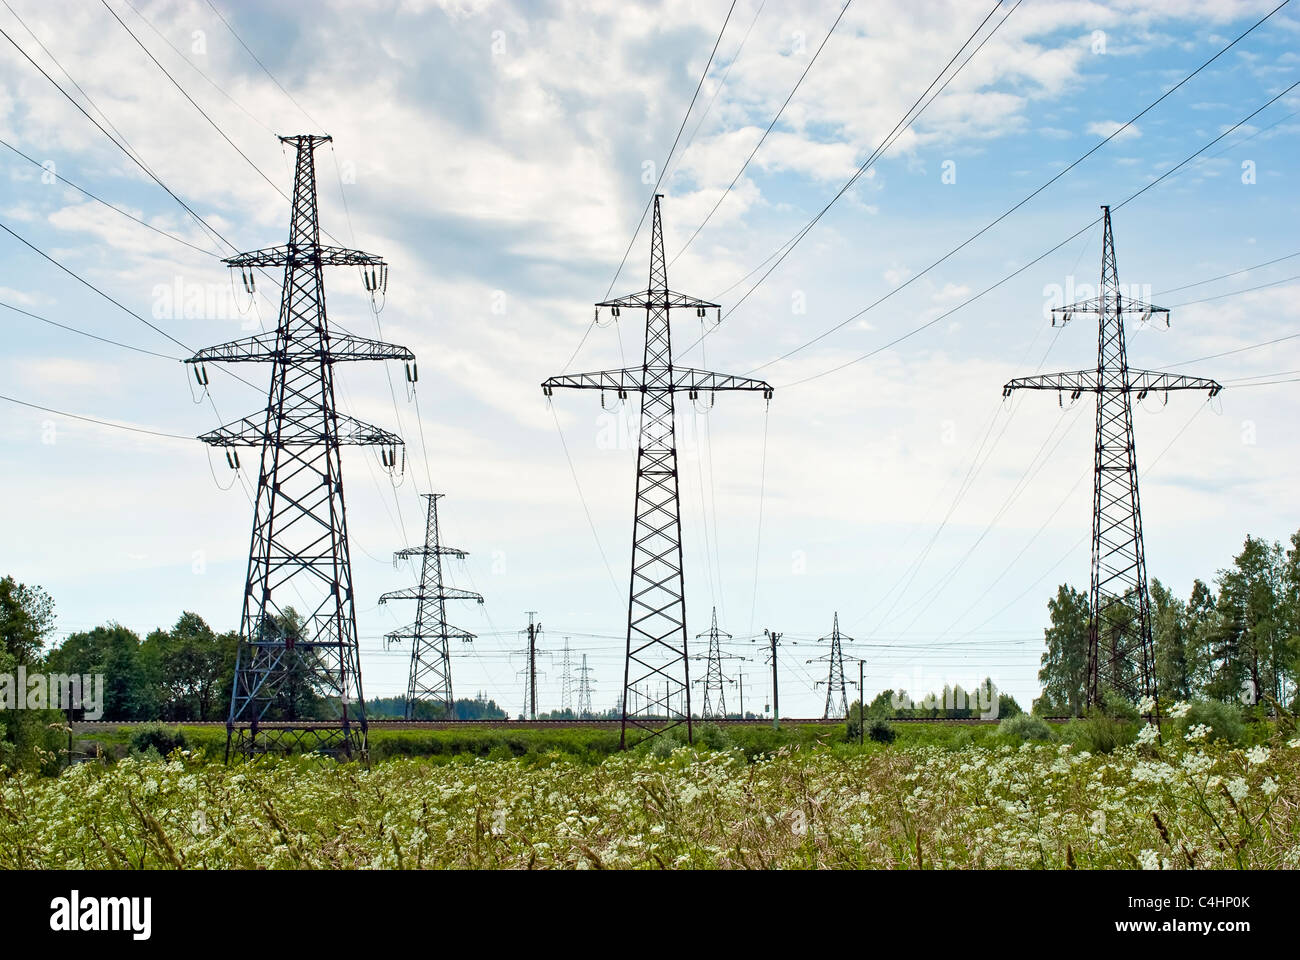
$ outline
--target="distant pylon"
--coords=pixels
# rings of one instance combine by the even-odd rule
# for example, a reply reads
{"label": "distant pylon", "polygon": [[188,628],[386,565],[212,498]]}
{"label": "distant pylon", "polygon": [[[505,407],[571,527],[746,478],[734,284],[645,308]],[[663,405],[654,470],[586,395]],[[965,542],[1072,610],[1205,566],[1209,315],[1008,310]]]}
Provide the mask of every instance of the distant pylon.
{"label": "distant pylon", "polygon": [[[819,638],[819,642],[830,640],[831,648],[828,654],[821,657],[808,660],[808,663],[828,661],[829,665],[828,677],[826,681],[818,681],[816,685],[827,685],[827,692],[823,719],[832,719],[832,717],[847,717],[849,712],[843,663],[842,641],[847,639],[851,642],[853,638],[841,635],[838,623],[838,613],[835,611],[832,633],[826,637]],[[837,712],[832,713],[833,706]]]}
{"label": "distant pylon", "polygon": [[587,654],[583,653],[581,661],[581,665],[577,670],[579,676],[578,699],[576,714],[578,718],[590,718],[593,714],[591,697],[593,681],[589,678],[593,670],[587,666]]}
{"label": "distant pylon", "polygon": [[[699,317],[720,306],[668,289],[659,195],[655,195],[651,235],[649,286],[644,291],[596,304],[618,317],[622,309],[644,309],[646,316],[643,362],[639,367],[551,377],[541,385],[547,397],[559,388],[612,391],[622,400],[632,391],[641,395],[641,419],[639,435],[622,720],[620,746],[627,747],[628,726],[643,730],[648,738],[685,723],[689,741],[692,737],[689,668],[675,423],[675,393],[685,393],[694,401],[700,392],[761,391],[769,400],[774,389],[766,382],[674,365],[669,317],[672,310],[690,309]],[[647,692],[633,707],[625,693],[644,683]]]}
{"label": "distant pylon", "polygon": [[410,639],[412,643],[405,711],[406,720],[416,719],[416,704],[421,701],[431,702],[448,719],[454,719],[454,700],[448,640],[453,638],[468,642],[475,638],[473,634],[449,625],[446,619],[446,600],[475,600],[481,605],[484,601],[480,594],[446,586],[443,577],[442,556],[451,556],[462,559],[468,555],[465,551],[442,545],[439,530],[437,502],[444,494],[432,493],[423,495],[428,501],[425,542],[422,547],[408,547],[394,553],[394,562],[415,557],[421,557],[421,581],[419,586],[385,593],[379,599],[380,604],[399,599],[417,600],[415,623],[385,635],[386,642],[392,643]]}
{"label": "distant pylon", "polygon": [[563,649],[561,673],[561,711],[568,711],[572,710],[572,676],[570,652],[570,638],[565,636]]}
{"label": "distant pylon", "polygon": [[1098,315],[1098,365],[1093,369],[1015,379],[1004,385],[1004,398],[1017,388],[1070,392],[1072,401],[1085,392],[1097,394],[1096,413],[1088,666],[1086,701],[1089,707],[1101,704],[1104,690],[1111,689],[1133,702],[1144,696],[1158,699],[1132,416],[1132,393],[1141,401],[1152,391],[1205,390],[1212,399],[1223,389],[1215,380],[1129,368],[1127,361],[1124,314],[1139,314],[1143,322],[1161,314],[1168,326],[1170,310],[1121,295],[1109,206],[1103,206],[1103,246],[1099,297],[1051,310],[1054,326],[1059,316],[1064,326],[1077,313]]}
{"label": "distant pylon", "polygon": [[[321,244],[313,151],[330,137],[307,135],[279,138],[296,149],[288,244],[229,257],[223,262],[240,271],[245,288],[252,293],[258,267],[283,267],[282,297],[276,330],[201,350],[188,360],[201,387],[207,384],[206,362],[264,362],[272,366],[266,409],[199,437],[206,444],[226,448],[229,465],[239,468],[238,447],[261,448],[258,485],[227,733],[227,753],[264,750],[283,740],[337,749],[347,755],[367,749],[367,725],[362,688],[340,454],[341,445],[381,445],[384,467],[395,468],[400,437],[337,411],[333,365],[341,361],[415,359],[408,349],[343,333],[330,327],[325,309],[324,266],[361,266],[365,287],[372,292],[387,285],[387,264],[378,255]],[[303,720],[297,715],[302,697],[322,696],[338,709],[337,724]]]}
{"label": "distant pylon", "polygon": [[[715,606],[712,611],[711,627],[707,633],[696,634],[697,639],[708,636],[708,653],[703,659],[707,660],[705,678],[694,682],[703,684],[704,688],[703,706],[700,714],[702,719],[719,718],[725,719],[727,715],[725,700],[725,684],[735,682],[724,676],[722,668],[722,659],[746,659],[736,654],[724,654],[721,650],[721,637],[732,639],[732,635],[720,630],[717,623],[717,614]],[[701,659],[698,655],[691,659]]]}

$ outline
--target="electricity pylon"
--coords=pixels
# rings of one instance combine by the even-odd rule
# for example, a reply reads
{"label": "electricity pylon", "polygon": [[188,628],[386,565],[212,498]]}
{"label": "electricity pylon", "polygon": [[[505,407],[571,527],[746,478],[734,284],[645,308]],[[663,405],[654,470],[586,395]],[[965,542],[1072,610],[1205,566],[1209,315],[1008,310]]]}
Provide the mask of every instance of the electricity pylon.
{"label": "electricity pylon", "polygon": [[578,703],[576,712],[577,718],[590,718],[592,714],[591,688],[594,682],[589,678],[593,670],[587,666],[587,654],[583,653],[581,661],[581,665],[577,670],[579,676]]}
{"label": "electricity pylon", "polygon": [[[623,309],[644,309],[646,317],[643,362],[640,367],[555,376],[541,384],[547,397],[557,388],[613,391],[624,400],[630,391],[641,394],[641,418],[638,451],[623,702],[620,745],[626,747],[629,726],[645,731],[645,740],[685,723],[689,740],[693,739],[679,497],[679,483],[675,429],[675,394],[685,392],[693,401],[700,392],[759,391],[769,400],[774,390],[767,382],[674,365],[671,341],[670,311],[688,309],[701,317],[719,305],[668,289],[660,207],[661,194],[654,197],[648,289],[596,305],[596,313],[606,306],[616,318]],[[626,692],[648,681],[646,696],[632,709]]]}
{"label": "electricity pylon", "polygon": [[443,718],[454,719],[454,703],[449,646],[450,638],[468,642],[475,639],[474,635],[448,624],[446,617],[446,600],[475,600],[481,605],[484,601],[480,594],[448,586],[444,583],[442,557],[451,556],[462,559],[468,555],[465,551],[442,545],[440,538],[437,503],[444,493],[422,494],[428,501],[425,542],[422,547],[408,547],[394,553],[394,563],[415,557],[421,557],[421,578],[419,586],[384,593],[378,600],[381,605],[393,600],[413,599],[417,601],[416,616],[412,624],[387,634],[385,639],[388,644],[410,639],[412,643],[405,716],[407,720],[416,719],[416,703],[426,701],[441,709]]}
{"label": "electricity pylon", "polygon": [[725,654],[721,652],[721,637],[732,639],[732,635],[720,630],[717,623],[716,607],[713,607],[711,627],[707,634],[703,633],[696,635],[697,639],[708,636],[708,654],[703,658],[696,656],[691,659],[707,659],[705,678],[694,682],[704,684],[704,696],[701,719],[719,718],[725,719],[727,715],[725,701],[725,684],[735,682],[723,675],[722,664],[723,659],[746,659],[736,654]]}
{"label": "electricity pylon", "polygon": [[1123,297],[1120,289],[1109,206],[1103,206],[1103,247],[1099,296],[1052,310],[1054,326],[1059,316],[1064,326],[1075,313],[1098,315],[1097,368],[1010,380],[1004,387],[1004,398],[1017,389],[1070,391],[1072,401],[1085,393],[1096,393],[1096,414],[1088,666],[1086,705],[1099,705],[1107,688],[1134,702],[1143,696],[1158,699],[1132,416],[1132,394],[1140,401],[1153,391],[1206,390],[1211,399],[1223,389],[1215,380],[1129,368],[1127,360],[1124,315],[1139,315],[1143,321],[1162,314],[1168,326],[1170,309]]}
{"label": "electricity pylon", "polygon": [[808,659],[808,663],[828,661],[830,666],[827,681],[817,681],[816,686],[827,685],[827,693],[823,719],[832,719],[832,707],[838,695],[838,712],[834,715],[847,717],[849,713],[843,664],[842,640],[847,640],[851,642],[853,638],[841,635],[838,623],[838,612],[834,616],[832,635],[819,638],[819,642],[830,640],[831,648],[828,654],[818,658]]}
{"label": "electricity pylon", "polygon": [[561,711],[570,711],[572,707],[572,670],[570,652],[570,638],[565,636],[562,656],[561,677]]}
{"label": "electricity pylon", "polygon": [[[379,445],[386,466],[394,466],[400,437],[337,411],[333,365],[343,361],[415,359],[407,348],[336,332],[327,321],[323,273],[325,266],[361,266],[367,290],[387,285],[387,264],[378,255],[321,244],[313,152],[328,136],[305,135],[279,138],[297,149],[288,244],[227,258],[251,292],[258,267],[284,267],[277,330],[201,350],[188,360],[200,384],[207,384],[206,362],[263,362],[272,364],[266,409],[199,437],[205,444],[226,448],[229,462],[237,467],[239,447],[261,447],[261,461],[231,703],[227,724],[227,760],[232,748],[250,753],[290,741],[339,750],[347,755],[367,748],[367,725],[362,689],[340,455],[341,445]],[[338,704],[338,722],[301,721],[297,715],[301,697],[321,695]]]}

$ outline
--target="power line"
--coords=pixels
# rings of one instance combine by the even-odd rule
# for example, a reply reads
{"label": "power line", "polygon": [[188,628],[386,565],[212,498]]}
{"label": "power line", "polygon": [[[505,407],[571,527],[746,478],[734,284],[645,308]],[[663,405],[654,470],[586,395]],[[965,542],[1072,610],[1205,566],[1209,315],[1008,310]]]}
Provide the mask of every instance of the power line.
{"label": "power line", "polygon": [[703,220],[671,260],[670,265],[680,257],[704,228],[738,181],[763,144],[813,66],[852,2],[852,0],[846,0],[838,15],[791,90],[740,168]]}
{"label": "power line", "polygon": [[[926,275],[1028,203],[1082,163],[1216,61],[1257,28],[1291,0],[1284,1],[1246,30],[1102,140],[1005,211],[952,249],[869,305],[790,351],[751,370],[751,374],[779,362],[784,361],[851,323]],[[1242,121],[1206,145],[1199,153],[1221,140],[1229,132],[1241,126]],[[1076,234],[1057,246],[1062,246],[1075,238]],[[1168,171],[1161,179],[1170,175],[1174,171]],[[1088,227],[1095,225],[1095,219]]]}
{"label": "power line", "polygon": [[192,441],[194,437],[187,435],[179,435],[102,420],[87,416],[58,410],[4,395],[0,395],[0,399],[22,406],[59,416],[91,423],[98,425],[137,433],[178,440]]}
{"label": "power line", "polygon": [[732,0],[723,24],[718,34],[707,62],[701,75],[673,142],[657,177],[651,198],[647,202],[637,226],[605,295],[605,300],[609,297],[619,277],[655,197],[659,194],[659,188],[703,84],[735,7],[736,0]]}
{"label": "power line", "polygon": [[176,362],[180,362],[182,358],[170,356],[129,344],[96,335],[96,334],[54,321],[18,307],[12,304],[0,301],[0,306],[28,317],[82,336],[125,349],[151,356]]}
{"label": "power line", "polygon": [[[875,349],[816,374],[782,385],[782,389],[805,384],[849,367],[889,349],[944,320],[1019,275],[1068,244],[1096,225],[1102,219],[1098,216],[1064,240],[961,303]],[[1300,85],[1300,80],[1290,86],[1171,168],[1111,208],[1117,211],[1171,176],[1214,144],[1245,124]],[[913,277],[849,319],[783,356],[753,369],[751,373],[791,356],[847,323],[859,317],[911,282]],[[950,254],[931,265],[936,265]]]}
{"label": "power line", "polygon": [[844,195],[933,102],[1016,10],[1020,4],[1019,0],[983,39],[960,66],[948,77],[928,101],[921,103],[962,53],[974,40],[1001,5],[1002,0],[997,0],[990,12],[903,116],[881,143],[823,208],[787,242],[752,271],[724,291],[719,298],[742,283],[771,260],[771,265],[729,310],[727,315],[733,314],[784,260],[838,200]]}

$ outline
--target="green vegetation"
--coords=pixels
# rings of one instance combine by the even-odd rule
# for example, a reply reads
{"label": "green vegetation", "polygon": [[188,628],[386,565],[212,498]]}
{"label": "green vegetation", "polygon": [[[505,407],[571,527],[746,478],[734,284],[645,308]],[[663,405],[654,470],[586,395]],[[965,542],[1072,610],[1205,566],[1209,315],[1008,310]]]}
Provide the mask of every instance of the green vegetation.
{"label": "green vegetation", "polygon": [[[1289,699],[1292,712],[1300,705],[1300,532],[1295,533],[1284,550],[1283,544],[1249,536],[1230,567],[1218,571],[1213,581],[1217,591],[1200,579],[1194,580],[1188,600],[1183,601],[1158,580],[1152,580],[1150,592],[1157,687],[1165,701],[1200,701],[1248,705],[1257,716],[1270,711],[1255,703]],[[1087,662],[1089,608],[1087,594],[1063,584],[1048,605],[1050,621],[1039,676],[1043,694],[1034,704],[1034,712],[1043,716],[1081,716],[1083,709]]]}
{"label": "green vegetation", "polygon": [[110,765],[80,764],[53,778],[24,773],[0,779],[0,868],[666,868],[1294,868],[1300,864],[1300,740],[1273,735],[1268,744],[1241,750],[1189,729],[1190,737],[1117,748],[1104,757],[1065,743],[1011,745],[991,726],[974,731],[984,742],[951,748],[906,743],[906,728],[894,744],[787,745],[750,761],[741,749],[648,748],[585,762],[553,750],[526,762],[502,743],[488,752],[503,758],[395,759],[368,767],[298,757],[226,766],[178,749],[166,762],[128,757]]}

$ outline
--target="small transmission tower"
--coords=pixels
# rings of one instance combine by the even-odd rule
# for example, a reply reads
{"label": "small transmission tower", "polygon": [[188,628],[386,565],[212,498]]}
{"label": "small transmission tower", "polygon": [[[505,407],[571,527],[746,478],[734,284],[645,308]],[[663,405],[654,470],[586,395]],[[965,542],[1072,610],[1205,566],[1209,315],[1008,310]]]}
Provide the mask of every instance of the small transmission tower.
{"label": "small transmission tower", "polygon": [[827,681],[817,681],[816,686],[827,685],[827,692],[823,719],[831,720],[833,707],[837,712],[833,715],[847,717],[849,712],[843,663],[842,641],[847,640],[851,642],[853,638],[841,635],[838,623],[838,612],[834,614],[832,635],[820,638],[818,642],[830,640],[831,648],[828,654],[821,657],[808,660],[808,664],[828,660],[829,666]]}
{"label": "small transmission tower", "polygon": [[387,644],[411,640],[411,660],[405,709],[405,719],[416,720],[416,704],[422,701],[430,703],[441,715],[438,719],[455,719],[449,645],[451,638],[469,642],[475,639],[474,635],[447,624],[446,600],[473,600],[481,604],[485,601],[480,594],[446,586],[444,582],[442,559],[446,555],[462,559],[468,555],[465,551],[442,545],[439,532],[438,501],[444,494],[422,494],[428,502],[425,543],[420,547],[408,547],[394,553],[394,563],[416,557],[421,557],[421,580],[419,586],[385,593],[379,599],[380,605],[392,600],[413,599],[417,601],[415,622],[385,636]]}
{"label": "small transmission tower", "polygon": [[565,636],[562,656],[561,679],[561,710],[566,712],[572,710],[572,668],[570,652],[570,638]]}
{"label": "small transmission tower", "polygon": [[1052,309],[1054,326],[1058,317],[1064,326],[1076,313],[1098,315],[1097,368],[1010,380],[1004,387],[1004,398],[1017,389],[1068,391],[1073,401],[1085,393],[1096,393],[1096,411],[1088,669],[1085,700],[1088,706],[1099,705],[1107,688],[1130,700],[1158,697],[1139,496],[1132,412],[1132,395],[1141,400],[1154,391],[1205,390],[1212,399],[1223,389],[1215,380],[1129,368],[1127,360],[1124,315],[1139,315],[1143,322],[1161,314],[1168,326],[1169,309],[1124,297],[1120,288],[1109,206],[1103,206],[1103,245],[1099,297]]}
{"label": "small transmission tower", "polygon": [[577,717],[581,719],[586,719],[591,717],[593,713],[591,696],[592,692],[592,686],[595,681],[591,680],[590,675],[593,671],[587,664],[587,654],[583,652],[580,666],[577,671],[579,677],[578,692]]}
{"label": "small transmission tower", "polygon": [[[272,365],[266,409],[199,437],[209,445],[226,448],[230,465],[238,467],[237,448],[260,447],[261,461],[231,703],[227,724],[227,760],[232,748],[251,753],[287,740],[341,751],[347,755],[366,749],[367,727],[362,689],[340,455],[341,445],[381,445],[385,467],[395,466],[400,437],[337,411],[333,365],[343,361],[415,359],[406,348],[333,331],[325,313],[324,266],[361,266],[367,289],[387,288],[387,265],[380,256],[321,244],[313,151],[330,137],[307,135],[279,138],[297,149],[288,244],[233,256],[224,262],[238,270],[251,293],[257,268],[284,267],[282,295],[276,331],[204,349],[188,359],[201,386],[206,384],[205,362],[258,362]],[[338,704],[339,722],[302,721],[297,715],[302,695],[322,695]]]}
{"label": "small transmission tower", "polygon": [[[697,639],[708,636],[708,647],[706,673],[704,679],[694,681],[704,685],[704,696],[701,718],[706,719],[716,718],[725,719],[727,715],[725,700],[725,684],[734,682],[723,674],[722,661],[726,659],[735,659],[742,660],[746,658],[735,654],[724,654],[721,650],[721,638],[732,640],[732,635],[719,629],[717,622],[716,607],[712,611],[712,620],[710,629],[707,634],[697,634]],[[701,659],[697,656],[691,659]]]}
{"label": "small transmission tower", "polygon": [[[692,726],[675,421],[675,394],[686,393],[693,401],[701,392],[758,391],[770,400],[774,389],[766,382],[674,365],[671,341],[670,311],[688,309],[700,317],[721,306],[668,289],[659,195],[655,194],[651,237],[649,285],[646,290],[597,304],[596,317],[603,306],[616,318],[625,309],[646,311],[643,364],[639,367],[551,377],[541,385],[547,397],[557,388],[612,391],[622,400],[632,391],[641,394],[641,417],[638,451],[623,703],[620,746],[627,747],[628,726],[645,730],[647,739],[684,723],[692,740]],[[647,694],[633,707],[626,692],[646,683]]]}

